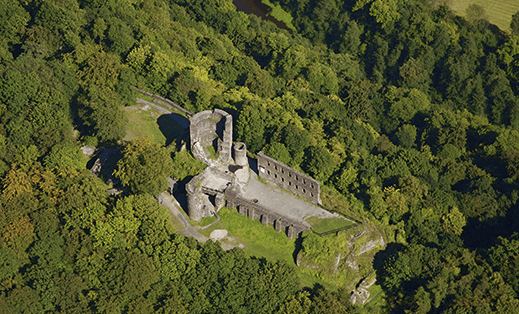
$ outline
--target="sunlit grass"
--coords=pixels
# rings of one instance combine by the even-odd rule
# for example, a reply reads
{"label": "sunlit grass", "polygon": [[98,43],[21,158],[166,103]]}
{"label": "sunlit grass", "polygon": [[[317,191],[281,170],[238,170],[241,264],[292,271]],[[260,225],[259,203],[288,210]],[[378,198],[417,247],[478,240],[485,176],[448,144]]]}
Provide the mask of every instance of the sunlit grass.
{"label": "sunlit grass", "polygon": [[271,16],[277,20],[285,23],[288,28],[295,32],[297,31],[292,23],[293,18],[290,13],[289,13],[282,9],[280,5],[271,3],[269,0],[261,0],[261,2],[269,7],[270,7],[271,11],[267,14]]}
{"label": "sunlit grass", "polygon": [[348,227],[349,226],[355,225],[355,224],[347,220],[340,218],[331,218],[321,219],[316,217],[312,217],[306,220],[311,226],[313,231],[319,234]]}
{"label": "sunlit grass", "polygon": [[166,134],[179,134],[184,129],[173,119],[162,127],[162,131],[159,127],[158,118],[163,115],[152,109],[144,110],[138,105],[134,106],[126,107],[124,109],[126,113],[127,121],[124,140],[129,141],[134,139],[149,138],[154,142],[164,146],[167,142]]}
{"label": "sunlit grass", "polygon": [[461,16],[465,16],[467,8],[472,4],[479,5],[484,8],[489,22],[498,26],[502,30],[509,31],[512,15],[519,11],[519,1],[515,0],[446,0],[447,5],[451,7],[451,9]]}
{"label": "sunlit grass", "polygon": [[202,234],[209,236],[210,232],[216,229],[226,229],[228,232],[228,236],[236,238],[245,245],[244,251],[250,256],[263,257],[270,261],[281,260],[285,260],[291,264],[295,264],[293,257],[293,253],[295,249],[295,240],[290,239],[282,232],[277,232],[272,226],[266,227],[262,225],[260,221],[256,220],[252,220],[245,216],[242,216],[235,211],[224,207],[219,212],[221,221],[209,228],[204,230],[199,230]]}

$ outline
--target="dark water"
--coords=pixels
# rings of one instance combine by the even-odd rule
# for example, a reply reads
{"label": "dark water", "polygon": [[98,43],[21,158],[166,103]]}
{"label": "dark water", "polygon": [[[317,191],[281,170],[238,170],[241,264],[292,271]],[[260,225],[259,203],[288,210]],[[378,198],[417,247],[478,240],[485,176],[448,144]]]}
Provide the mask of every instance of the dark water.
{"label": "dark water", "polygon": [[237,7],[238,10],[249,14],[253,14],[258,16],[265,20],[270,21],[274,23],[279,27],[287,30],[292,34],[292,30],[289,29],[284,22],[278,20],[269,15],[271,9],[266,5],[261,2],[261,0],[233,0],[233,4]]}

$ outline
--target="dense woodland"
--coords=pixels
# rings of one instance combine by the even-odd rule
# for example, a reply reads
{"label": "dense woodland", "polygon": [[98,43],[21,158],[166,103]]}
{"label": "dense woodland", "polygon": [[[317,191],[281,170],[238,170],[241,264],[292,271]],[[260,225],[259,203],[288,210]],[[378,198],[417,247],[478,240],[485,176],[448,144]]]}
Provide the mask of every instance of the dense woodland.
{"label": "dense woodland", "polygon": [[[349,291],[309,287],[302,290],[293,265],[247,256],[239,248],[226,252],[210,241],[203,245],[177,234],[169,222],[168,213],[152,197],[165,188],[164,178],[175,173],[193,175],[175,151],[170,162],[169,150],[145,140],[123,143],[125,120],[123,107],[136,103],[131,85],[167,97],[193,112],[220,107],[235,116],[237,140],[245,142],[253,155],[260,150],[317,178],[331,194],[340,194],[344,209],[369,220],[385,233],[387,245],[372,261],[386,304],[377,310],[384,313],[515,313],[519,311],[519,50],[519,22],[511,35],[482,20],[460,18],[438,2],[422,0],[274,1],[291,14],[296,32],[288,32],[255,16],[238,12],[230,0],[38,0],[34,1],[0,0],[0,313],[353,313],[363,310],[348,303]],[[116,174],[127,189],[120,197],[108,196],[106,183],[86,170],[86,161],[78,147],[83,145],[126,146]]]}

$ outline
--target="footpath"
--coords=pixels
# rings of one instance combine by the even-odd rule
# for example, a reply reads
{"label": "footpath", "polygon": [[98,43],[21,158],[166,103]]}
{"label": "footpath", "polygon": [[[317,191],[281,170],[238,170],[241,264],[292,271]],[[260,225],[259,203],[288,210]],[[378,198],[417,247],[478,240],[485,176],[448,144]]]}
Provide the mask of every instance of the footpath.
{"label": "footpath", "polygon": [[175,217],[181,222],[184,227],[183,231],[178,231],[178,233],[186,236],[195,238],[198,242],[204,243],[209,239],[203,235],[194,228],[191,225],[184,214],[179,210],[180,205],[173,196],[166,192],[162,192],[159,197],[159,204],[166,206]]}

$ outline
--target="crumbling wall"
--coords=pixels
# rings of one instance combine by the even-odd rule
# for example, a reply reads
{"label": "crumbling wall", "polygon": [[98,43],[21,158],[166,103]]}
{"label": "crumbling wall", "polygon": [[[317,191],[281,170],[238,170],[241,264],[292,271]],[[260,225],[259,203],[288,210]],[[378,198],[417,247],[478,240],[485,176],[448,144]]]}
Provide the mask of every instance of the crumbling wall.
{"label": "crumbling wall", "polygon": [[279,186],[315,204],[321,205],[322,203],[320,199],[320,183],[311,177],[296,170],[266,155],[260,151],[257,155],[259,175],[260,177],[273,182]]}
{"label": "crumbling wall", "polygon": [[297,237],[304,231],[310,230],[310,227],[303,224],[295,220],[283,216],[277,213],[275,213],[257,203],[253,200],[247,199],[237,193],[238,191],[234,189],[228,189],[225,194],[227,208],[237,208],[239,215],[247,216],[251,219],[260,221],[265,226],[273,226],[277,231],[286,233],[289,238]]}
{"label": "crumbling wall", "polygon": [[188,214],[190,218],[194,220],[199,222],[202,218],[207,217],[213,216],[214,212],[214,207],[211,203],[209,199],[209,195],[204,193],[201,186],[200,187],[200,182],[203,178],[203,173],[194,177],[191,181],[186,184],[187,197],[188,207]]}
{"label": "crumbling wall", "polygon": [[207,148],[209,146],[215,146],[215,150],[218,155],[218,159],[225,164],[231,162],[232,132],[232,116],[224,111],[216,108],[214,111],[208,110],[203,111],[196,114],[190,119],[190,131],[191,149],[196,159],[208,165],[212,164],[210,158],[210,154]]}

